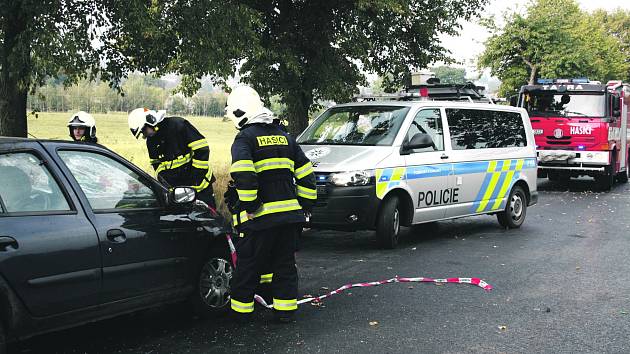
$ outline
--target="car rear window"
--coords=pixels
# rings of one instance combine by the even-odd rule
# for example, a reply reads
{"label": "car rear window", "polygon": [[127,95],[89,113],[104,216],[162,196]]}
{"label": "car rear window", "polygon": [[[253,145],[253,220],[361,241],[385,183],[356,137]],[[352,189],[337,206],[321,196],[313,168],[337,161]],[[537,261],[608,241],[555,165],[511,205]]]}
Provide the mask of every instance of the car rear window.
{"label": "car rear window", "polygon": [[10,213],[70,211],[70,206],[59,185],[39,158],[31,153],[21,153],[0,154],[0,196],[4,210]]}
{"label": "car rear window", "polygon": [[527,143],[526,135],[521,113],[504,111],[481,109],[446,109],[447,118],[451,137],[452,150],[480,149],[493,148],[524,147]]}

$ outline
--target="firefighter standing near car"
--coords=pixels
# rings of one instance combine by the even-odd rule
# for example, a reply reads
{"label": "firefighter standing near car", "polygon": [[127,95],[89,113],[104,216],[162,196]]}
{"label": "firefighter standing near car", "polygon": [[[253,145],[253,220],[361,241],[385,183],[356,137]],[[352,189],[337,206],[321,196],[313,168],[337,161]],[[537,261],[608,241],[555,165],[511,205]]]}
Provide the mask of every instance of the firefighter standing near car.
{"label": "firefighter standing near car", "polygon": [[139,108],[132,111],[128,118],[129,127],[136,140],[141,134],[145,138],[151,164],[160,180],[167,183],[169,187],[186,186],[194,188],[197,193],[197,199],[203,201],[212,208],[216,207],[212,185],[214,178],[209,162],[210,149],[205,138],[187,119],[179,117],[166,117],[166,111],[157,111]]}
{"label": "firefighter standing near car", "polygon": [[265,108],[256,91],[246,85],[234,89],[227,99],[226,114],[240,131],[237,135],[231,148],[232,160],[230,171],[238,197],[238,207],[234,216],[234,222],[242,236],[237,247],[238,262],[231,286],[231,308],[241,320],[254,311],[254,292],[260,283],[271,282],[274,313],[277,322],[290,323],[297,308],[298,277],[295,262],[295,238],[305,221],[305,212],[309,211],[316,199],[315,179],[311,163],[293,138],[280,128],[271,112]]}
{"label": "firefighter standing near car", "polygon": [[83,111],[79,111],[73,115],[68,122],[67,126],[69,130],[69,134],[72,139],[76,142],[84,142],[97,143],[96,130],[96,124],[95,120],[92,115],[88,113]]}

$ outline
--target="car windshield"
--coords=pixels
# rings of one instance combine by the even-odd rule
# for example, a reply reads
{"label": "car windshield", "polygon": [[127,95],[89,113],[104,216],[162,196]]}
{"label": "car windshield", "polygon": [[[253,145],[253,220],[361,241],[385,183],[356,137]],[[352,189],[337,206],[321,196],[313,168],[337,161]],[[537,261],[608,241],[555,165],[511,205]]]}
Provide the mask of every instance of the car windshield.
{"label": "car windshield", "polygon": [[409,107],[391,106],[350,106],[329,109],[312,124],[307,129],[298,139],[298,143],[320,145],[350,145],[383,146],[392,145],[397,134],[409,110]]}
{"label": "car windshield", "polygon": [[524,106],[531,115],[538,116],[593,117],[604,117],[606,113],[605,95],[601,94],[561,94],[544,92],[544,93],[525,94],[523,102]]}

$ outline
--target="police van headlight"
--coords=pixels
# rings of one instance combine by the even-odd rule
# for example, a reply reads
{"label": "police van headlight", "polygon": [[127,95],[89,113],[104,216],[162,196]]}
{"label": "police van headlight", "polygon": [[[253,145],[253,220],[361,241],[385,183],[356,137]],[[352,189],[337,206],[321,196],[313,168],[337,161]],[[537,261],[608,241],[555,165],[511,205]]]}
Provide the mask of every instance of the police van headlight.
{"label": "police van headlight", "polygon": [[331,174],[330,178],[330,182],[334,185],[339,186],[360,186],[369,185],[372,181],[372,177],[374,176],[374,172],[371,170],[360,170],[358,171],[354,171],[342,172]]}

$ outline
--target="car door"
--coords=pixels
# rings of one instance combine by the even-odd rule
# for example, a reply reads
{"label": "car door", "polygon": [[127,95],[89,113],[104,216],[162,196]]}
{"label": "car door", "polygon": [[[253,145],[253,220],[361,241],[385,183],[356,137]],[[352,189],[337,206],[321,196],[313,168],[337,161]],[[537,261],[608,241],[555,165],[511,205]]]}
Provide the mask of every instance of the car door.
{"label": "car door", "polygon": [[185,212],[171,210],[165,207],[164,190],[153,180],[123,160],[107,154],[102,151],[76,150],[65,149],[58,151],[58,155],[74,178],[91,210],[91,218],[98,234],[103,261],[103,301],[107,302],[155,292],[174,290],[183,279],[191,275],[186,271],[190,269],[189,245],[203,236]]}
{"label": "car door", "polygon": [[459,189],[459,202],[447,211],[447,217],[456,217],[499,210],[504,207],[504,202],[513,185],[519,177],[524,165],[523,147],[527,144],[526,136],[520,113],[489,109],[453,108],[445,108],[446,113],[452,149],[451,156],[454,162],[453,167],[453,174],[450,179],[451,188]]}
{"label": "car door", "polygon": [[95,230],[87,218],[72,190],[66,188],[64,179],[56,165],[49,160],[49,156],[35,143],[19,143],[10,150],[0,146],[0,233],[0,272],[33,316],[40,318],[98,304],[101,281],[101,262],[98,239]]}
{"label": "car door", "polygon": [[443,118],[439,108],[423,108],[417,112],[408,130],[405,141],[409,141],[418,133],[428,134],[433,140],[435,146],[409,151],[405,157],[407,183],[413,192],[412,198],[414,203],[415,211],[413,219],[414,223],[425,222],[444,218],[446,206],[458,197],[448,187],[448,177],[452,170],[448,155],[445,150],[444,139]]}

